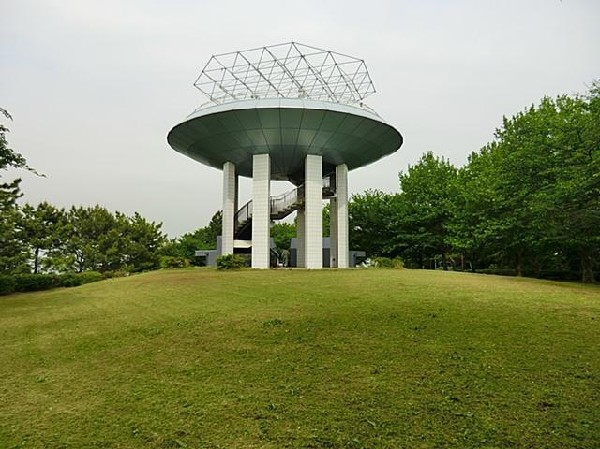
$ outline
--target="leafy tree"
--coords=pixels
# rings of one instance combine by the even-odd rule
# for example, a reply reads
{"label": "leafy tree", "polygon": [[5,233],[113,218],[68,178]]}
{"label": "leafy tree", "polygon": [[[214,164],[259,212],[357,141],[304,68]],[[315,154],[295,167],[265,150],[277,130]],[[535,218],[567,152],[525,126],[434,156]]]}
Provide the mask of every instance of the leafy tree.
{"label": "leafy tree", "polygon": [[32,273],[37,274],[42,270],[42,260],[47,268],[52,266],[50,255],[59,249],[61,241],[62,229],[66,225],[65,215],[66,213],[64,209],[58,209],[46,202],[42,202],[36,207],[26,204],[21,208],[19,228],[21,229],[20,237],[28,251],[28,258],[31,264]]}
{"label": "leafy tree", "polygon": [[448,224],[448,236],[447,240],[454,250],[461,254],[464,266],[464,257],[472,269],[485,267],[491,263],[490,256],[494,251],[498,251],[499,247],[493,245],[498,231],[493,222],[497,212],[496,208],[499,203],[494,184],[497,177],[492,155],[491,146],[486,146],[479,153],[475,152],[470,155],[468,164],[458,170],[456,195],[454,199],[455,206],[454,215]]}
{"label": "leafy tree", "polygon": [[458,171],[447,159],[437,157],[431,152],[427,152],[421,158],[416,165],[409,167],[407,173],[400,173],[401,199],[407,213],[402,220],[405,231],[405,244],[409,247],[405,250],[413,259],[417,258],[422,267],[425,258],[432,258],[441,253],[443,268],[447,269],[447,255],[450,250],[448,234],[448,225],[455,213],[455,199],[458,186]]}
{"label": "leafy tree", "polygon": [[[17,199],[21,196],[20,187],[21,178],[8,181],[2,179],[1,172],[11,168],[21,168],[35,172],[27,163],[23,156],[9,147],[6,135],[10,130],[0,122],[0,274],[26,270],[27,255],[21,241],[18,228],[19,216],[16,204]],[[11,115],[4,109],[0,108],[0,112],[7,120],[12,120]]]}
{"label": "leafy tree", "polygon": [[289,260],[289,253],[291,246],[291,239],[296,237],[296,228],[295,224],[280,222],[273,225],[270,230],[270,235],[274,242],[276,247],[275,251],[277,256],[278,262],[285,265]]}
{"label": "leafy tree", "polygon": [[60,257],[54,256],[53,263],[61,271],[72,271],[81,272],[89,270],[93,270],[101,272],[116,271],[136,272],[159,267],[159,249],[166,240],[161,230],[162,224],[149,222],[136,212],[131,218],[120,212],[112,213],[99,205],[92,207],[72,207],[66,214],[67,224],[62,229],[61,244],[59,253]]}
{"label": "leafy tree", "polygon": [[122,229],[121,233],[122,237],[125,241],[123,259],[122,259],[126,267],[133,272],[155,269],[159,267],[159,250],[166,240],[166,236],[161,232],[162,223],[149,222],[136,211],[133,216],[119,221],[120,225]]}
{"label": "leafy tree", "polygon": [[25,273],[29,271],[27,264],[27,252],[25,247],[22,242],[18,226],[20,218],[18,209],[14,206],[5,206],[0,211],[0,275],[4,274]]}
{"label": "leafy tree", "polygon": [[546,217],[542,217],[549,226],[548,233],[553,246],[564,252],[571,252],[577,256],[583,282],[594,282],[594,259],[599,255],[600,243],[600,146],[600,98],[597,82],[587,98],[562,96],[553,102],[556,111],[555,118],[549,130],[552,140],[552,149],[551,184],[544,187],[538,196],[538,200],[547,212]]}
{"label": "leafy tree", "polygon": [[86,270],[105,271],[120,269],[122,265],[120,256],[124,253],[124,242],[121,238],[120,231],[117,224],[117,220],[123,220],[123,216],[116,217],[106,209],[98,205],[93,207],[72,207],[67,214],[68,224],[64,231],[63,239],[61,267],[64,271],[71,271],[82,272]]}
{"label": "leafy tree", "polygon": [[504,118],[502,125],[496,132],[495,140],[470,157],[468,166],[462,169],[459,174],[461,188],[459,189],[457,215],[451,224],[451,243],[462,250],[482,253],[499,265],[512,264],[518,276],[526,269],[541,273],[543,266],[555,268],[566,262],[570,267],[559,266],[561,271],[580,268],[582,281],[593,281],[594,261],[598,254],[600,234],[600,188],[598,180],[600,153],[598,90],[596,84],[587,97],[560,96],[555,99],[544,98],[538,106],[532,106],[510,118]]}
{"label": "leafy tree", "polygon": [[331,209],[329,201],[322,209],[322,236],[324,237],[328,237],[330,236],[331,228],[331,217],[330,219]]}
{"label": "leafy tree", "polygon": [[401,249],[398,244],[398,236],[400,232],[399,218],[401,209],[398,195],[387,194],[377,190],[368,190],[364,193],[353,195],[348,205],[349,217],[349,235],[351,248],[365,251],[369,257],[376,256],[396,257]]}
{"label": "leafy tree", "polygon": [[212,217],[208,225],[189,233],[184,234],[176,240],[171,240],[165,243],[160,250],[160,254],[165,256],[183,258],[187,259],[190,263],[194,264],[199,263],[194,254],[198,250],[207,250],[216,248],[217,240],[217,236],[221,235],[222,227],[222,211],[218,210]]}

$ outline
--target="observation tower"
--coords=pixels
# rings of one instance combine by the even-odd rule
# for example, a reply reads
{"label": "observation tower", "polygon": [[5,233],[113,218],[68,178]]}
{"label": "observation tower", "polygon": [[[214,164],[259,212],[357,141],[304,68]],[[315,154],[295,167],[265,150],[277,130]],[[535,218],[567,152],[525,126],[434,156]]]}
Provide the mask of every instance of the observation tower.
{"label": "observation tower", "polygon": [[[350,56],[293,42],[212,56],[194,84],[210,100],[170,130],[167,139],[173,149],[199,162],[223,170],[223,218],[220,254],[231,254],[238,248],[251,247],[252,268],[270,268],[270,223],[297,211],[297,266],[312,269],[323,268],[322,243],[322,207],[324,198],[330,201],[331,267],[345,268],[349,265],[348,172],[376,161],[398,150],[404,140],[399,132],[363,103],[364,98],[376,92],[364,61]],[[252,200],[241,206],[238,200],[238,176],[252,178]],[[275,197],[270,196],[270,180],[288,180],[296,187],[291,192]]]}

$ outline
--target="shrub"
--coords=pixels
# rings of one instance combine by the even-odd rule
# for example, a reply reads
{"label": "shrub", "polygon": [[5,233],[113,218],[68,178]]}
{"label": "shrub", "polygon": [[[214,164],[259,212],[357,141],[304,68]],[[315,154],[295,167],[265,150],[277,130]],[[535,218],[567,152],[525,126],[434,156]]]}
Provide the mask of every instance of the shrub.
{"label": "shrub", "polygon": [[61,275],[60,280],[61,278],[61,286],[66,287],[73,287],[77,286],[82,285],[83,282],[81,278],[75,273],[69,273]]}
{"label": "shrub", "polygon": [[190,266],[190,262],[187,258],[183,257],[173,256],[161,256],[160,263],[160,268],[185,268]]}
{"label": "shrub", "polygon": [[100,281],[104,279],[104,277],[102,273],[95,271],[85,271],[83,272],[75,274],[82,280],[82,284],[83,284]]}
{"label": "shrub", "polygon": [[60,276],[60,286],[67,287],[73,287],[82,285],[87,283],[100,281],[104,279],[103,274],[95,271],[87,271],[79,273],[67,273]]}
{"label": "shrub", "polygon": [[52,274],[20,274],[13,277],[15,284],[15,291],[20,292],[30,292],[51,289],[61,285],[60,277]]}
{"label": "shrub", "polygon": [[242,268],[246,266],[246,258],[237,254],[226,254],[228,255],[219,256],[217,259],[217,269],[235,269]]}
{"label": "shrub", "polygon": [[398,269],[403,268],[403,262],[400,258],[396,258],[392,259],[387,257],[377,257],[372,260],[372,266],[379,268],[393,268]]}
{"label": "shrub", "polygon": [[129,272],[125,270],[115,270],[113,271],[106,271],[102,273],[103,280],[104,279],[109,279],[129,276]]}
{"label": "shrub", "polygon": [[5,295],[12,294],[15,290],[15,281],[13,277],[0,275],[0,296]]}

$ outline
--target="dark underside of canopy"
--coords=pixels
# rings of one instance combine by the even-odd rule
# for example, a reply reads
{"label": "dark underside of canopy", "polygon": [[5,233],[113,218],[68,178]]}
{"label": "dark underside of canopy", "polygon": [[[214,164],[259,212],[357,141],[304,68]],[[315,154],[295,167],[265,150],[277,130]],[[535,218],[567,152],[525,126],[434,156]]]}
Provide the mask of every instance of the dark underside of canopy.
{"label": "dark underside of canopy", "polygon": [[167,141],[173,149],[206,165],[220,169],[228,161],[235,164],[237,175],[252,177],[252,154],[268,153],[271,157],[271,175],[273,180],[288,180],[299,186],[304,180],[304,161],[307,154],[323,155],[323,173],[330,173],[337,165],[346,164],[350,170],[367,165],[397,150],[402,145],[402,137],[396,129],[386,123],[357,114],[325,109],[281,108],[254,108],[250,109],[233,109],[195,117],[175,126],[168,135]]}

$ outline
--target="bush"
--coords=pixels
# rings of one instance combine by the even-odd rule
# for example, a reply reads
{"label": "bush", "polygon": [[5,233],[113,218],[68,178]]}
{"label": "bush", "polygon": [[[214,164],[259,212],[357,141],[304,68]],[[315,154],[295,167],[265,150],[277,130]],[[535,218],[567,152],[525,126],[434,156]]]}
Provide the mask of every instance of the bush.
{"label": "bush", "polygon": [[190,266],[190,262],[187,258],[183,257],[173,256],[161,256],[160,261],[160,268],[185,268]]}
{"label": "bush", "polygon": [[246,266],[246,258],[237,254],[226,254],[228,255],[219,256],[217,259],[217,269],[235,269],[242,268]]}
{"label": "bush", "polygon": [[380,268],[391,268],[398,269],[403,268],[403,262],[400,258],[396,258],[392,259],[387,257],[375,257],[371,262],[373,267]]}
{"label": "bush", "polygon": [[94,271],[86,271],[79,273],[67,273],[60,276],[60,286],[65,287],[73,287],[82,285],[87,283],[100,281],[104,279],[104,277],[101,273]]}
{"label": "bush", "polygon": [[12,294],[15,290],[15,281],[13,277],[0,275],[0,296],[5,295]]}
{"label": "bush", "polygon": [[60,276],[49,274],[20,274],[13,277],[15,284],[15,291],[20,292],[30,292],[51,289],[60,286],[61,284]]}
{"label": "bush", "polygon": [[61,286],[66,287],[73,287],[82,285],[83,282],[80,276],[77,275],[77,273],[69,273],[61,275],[60,280],[61,278]]}
{"label": "bush", "polygon": [[109,279],[123,277],[129,276],[130,273],[126,270],[116,270],[112,271],[106,271],[102,273],[102,275],[103,279]]}

